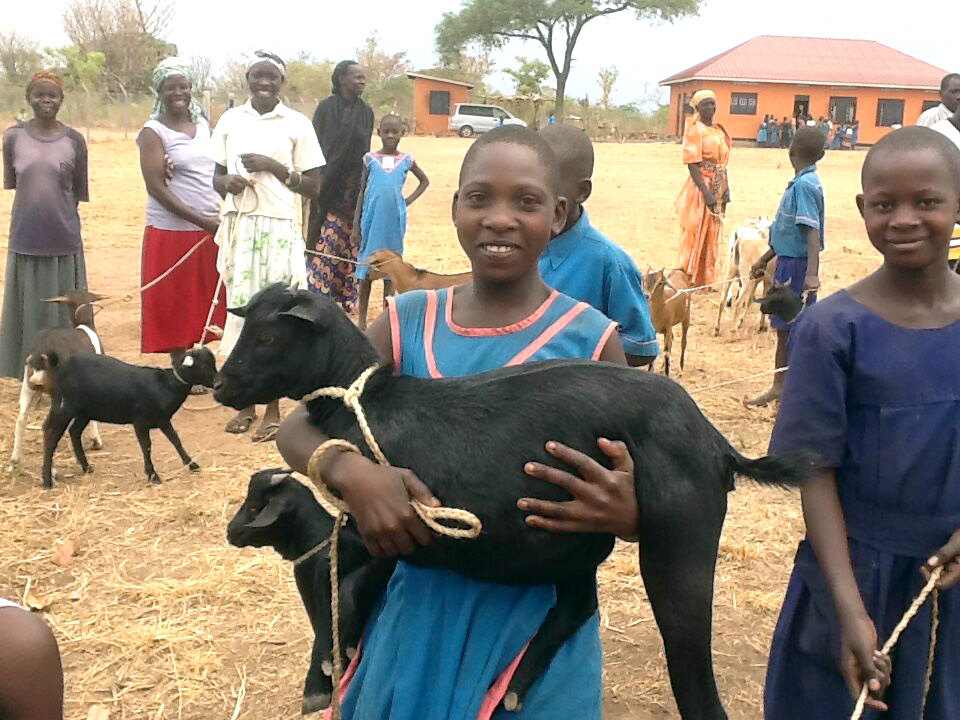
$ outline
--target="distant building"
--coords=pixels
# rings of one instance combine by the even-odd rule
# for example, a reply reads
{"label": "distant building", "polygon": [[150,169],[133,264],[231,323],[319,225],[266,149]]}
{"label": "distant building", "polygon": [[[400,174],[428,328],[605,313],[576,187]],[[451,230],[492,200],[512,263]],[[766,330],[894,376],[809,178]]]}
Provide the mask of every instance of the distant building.
{"label": "distant building", "polygon": [[939,84],[946,71],[874,41],[793,37],[759,36],[663,80],[660,84],[671,88],[668,132],[679,135],[683,133],[684,107],[697,90],[708,88],[717,94],[717,118],[736,139],[755,139],[760,122],[769,114],[779,119],[805,114],[817,119],[827,115],[834,124],[860,121],[859,142],[872,145],[895,126],[914,124],[922,111],[939,103]]}
{"label": "distant building", "polygon": [[416,134],[441,134],[449,131],[448,121],[455,104],[469,102],[469,92],[474,86],[473,84],[417,73],[407,73],[407,77],[412,78],[414,85],[414,109],[415,125],[413,129]]}

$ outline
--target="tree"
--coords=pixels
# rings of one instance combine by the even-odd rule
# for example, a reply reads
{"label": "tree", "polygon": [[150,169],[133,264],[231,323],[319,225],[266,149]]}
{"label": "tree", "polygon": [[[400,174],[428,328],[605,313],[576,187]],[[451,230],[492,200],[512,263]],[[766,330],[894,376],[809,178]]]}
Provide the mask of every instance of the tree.
{"label": "tree", "polygon": [[610,110],[610,101],[613,89],[619,75],[619,72],[615,65],[608,68],[601,68],[598,74],[598,78],[602,94],[600,103],[604,110]]}
{"label": "tree", "polygon": [[13,85],[25,85],[31,74],[40,68],[41,56],[37,42],[13,30],[0,32],[0,67],[7,78]]}
{"label": "tree", "polygon": [[286,67],[286,76],[285,93],[300,103],[309,102],[316,103],[330,94],[333,65],[328,61],[315,61],[308,56],[304,56],[288,63]]}
{"label": "tree", "polygon": [[440,66],[420,71],[425,74],[473,84],[473,97],[485,97],[488,93],[485,81],[492,71],[494,65],[489,51],[481,48],[465,48],[442,58]]}
{"label": "tree", "polygon": [[374,32],[366,40],[363,46],[357,50],[357,61],[366,68],[367,80],[365,98],[378,115],[394,112],[401,114],[412,114],[412,82],[405,76],[412,68],[405,52],[387,53],[380,46],[378,34]]}
{"label": "tree", "polygon": [[519,68],[503,70],[506,74],[513,78],[516,86],[516,94],[533,96],[542,94],[541,86],[550,73],[550,66],[539,60],[529,60],[523,56],[515,58],[519,64]]}
{"label": "tree", "polygon": [[96,51],[86,52],[75,45],[58,48],[45,48],[46,64],[56,70],[64,81],[65,89],[70,90],[81,89],[85,95],[84,112],[84,124],[87,130],[87,137],[89,141],[90,115],[90,95],[92,87],[103,75],[106,58],[104,53]]}
{"label": "tree", "polygon": [[73,44],[85,52],[100,51],[105,55],[104,74],[112,85],[126,96],[130,92],[149,90],[153,68],[162,58],[176,52],[176,48],[163,40],[174,16],[174,0],[69,0],[63,14],[64,29]]}
{"label": "tree", "polygon": [[630,10],[640,19],[670,22],[677,18],[698,13],[701,0],[464,0],[461,11],[446,13],[436,28],[436,44],[439,55],[443,58],[457,54],[468,42],[478,42],[485,48],[501,48],[512,39],[535,41],[541,45],[556,79],[556,116],[562,120],[564,109],[564,93],[572,66],[574,49],[585,25],[592,20]]}
{"label": "tree", "polygon": [[213,60],[208,56],[192,56],[189,60],[191,70],[194,82],[194,91],[199,92],[210,88],[212,78]]}

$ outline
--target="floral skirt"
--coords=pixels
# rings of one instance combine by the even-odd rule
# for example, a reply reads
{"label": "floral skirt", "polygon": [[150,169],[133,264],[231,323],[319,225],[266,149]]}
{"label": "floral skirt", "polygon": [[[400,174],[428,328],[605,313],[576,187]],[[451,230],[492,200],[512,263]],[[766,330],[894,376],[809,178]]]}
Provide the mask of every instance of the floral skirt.
{"label": "floral skirt", "polygon": [[[295,283],[300,287],[307,285],[304,264],[304,244],[299,224],[293,219],[278,218],[255,215],[242,215],[238,220],[237,213],[228,213],[223,219],[215,239],[219,248],[217,267],[224,280],[227,308],[244,306],[257,291],[275,282]],[[243,324],[242,318],[228,313],[219,350],[220,355],[227,356],[235,345]]]}
{"label": "floral skirt", "polygon": [[[346,313],[351,314],[356,312],[358,295],[356,272],[356,264],[345,259],[357,259],[360,248],[351,242],[353,225],[332,212],[328,212],[317,241],[316,250],[327,256],[312,255],[307,262],[307,274],[308,286],[311,291],[327,296],[339,303]],[[334,256],[345,260],[337,260],[329,256]]]}

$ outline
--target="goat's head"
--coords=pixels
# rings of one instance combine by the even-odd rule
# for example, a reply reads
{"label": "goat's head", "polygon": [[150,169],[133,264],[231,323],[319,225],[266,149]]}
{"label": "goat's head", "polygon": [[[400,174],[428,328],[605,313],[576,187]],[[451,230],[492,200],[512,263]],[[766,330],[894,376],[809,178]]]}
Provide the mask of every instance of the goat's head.
{"label": "goat's head", "polygon": [[54,388],[54,375],[53,370],[55,362],[51,362],[51,358],[48,354],[34,352],[27,357],[26,364],[29,369],[29,373],[27,377],[27,384],[34,392],[42,392],[52,396]]}
{"label": "goat's head", "polygon": [[246,497],[227,527],[227,539],[230,544],[239,547],[257,547],[272,546],[280,549],[291,544],[292,534],[297,528],[294,520],[298,507],[309,502],[316,503],[311,491],[291,475],[289,469],[270,469],[256,472],[251,476]]}
{"label": "goat's head", "polygon": [[93,304],[106,299],[106,296],[91,292],[86,289],[77,289],[67,291],[62,295],[46,299],[45,302],[65,304],[70,310],[71,321],[74,326],[84,324],[92,327],[94,321]]}
{"label": "goat's head", "polygon": [[772,221],[768,217],[764,216],[760,216],[755,220],[751,222],[760,232],[766,234],[772,226]]}
{"label": "goat's head", "polygon": [[297,291],[279,282],[256,293],[245,307],[230,309],[231,313],[244,319],[243,327],[236,344],[213,384],[217,402],[239,409],[255,404],[265,404],[281,397],[300,398],[321,386],[336,384],[349,385],[367,365],[377,362],[377,355],[370,344],[333,300],[307,291]]}
{"label": "goat's head", "polygon": [[387,269],[399,262],[402,262],[402,257],[393,251],[385,248],[374,253],[368,258],[369,268],[368,278],[372,280],[385,279],[388,275]]}
{"label": "goat's head", "polygon": [[800,313],[803,308],[803,298],[792,289],[788,283],[775,282],[765,297],[761,298],[759,302],[761,312],[768,315],[773,315],[788,323],[792,322]]}
{"label": "goat's head", "polygon": [[180,378],[191,385],[200,385],[206,387],[213,387],[217,372],[215,357],[208,348],[195,348],[186,352],[183,356],[174,361],[174,366]]}
{"label": "goat's head", "polygon": [[669,282],[664,268],[654,270],[649,267],[643,276],[643,284],[645,293],[650,297],[660,288],[669,286]]}

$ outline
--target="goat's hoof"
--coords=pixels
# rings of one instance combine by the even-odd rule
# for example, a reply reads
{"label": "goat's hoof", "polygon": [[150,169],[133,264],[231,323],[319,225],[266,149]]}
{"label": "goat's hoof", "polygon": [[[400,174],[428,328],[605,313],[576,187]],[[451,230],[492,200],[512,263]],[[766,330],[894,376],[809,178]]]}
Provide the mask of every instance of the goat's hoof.
{"label": "goat's hoof", "polygon": [[200,465],[194,461],[190,461],[187,467],[192,472],[199,472],[201,469]]}
{"label": "goat's hoof", "polygon": [[54,485],[52,480],[48,480],[47,479],[43,480],[42,486],[44,490],[52,490]]}
{"label": "goat's hoof", "polygon": [[91,438],[90,441],[89,446],[91,450],[100,450],[104,447],[101,438],[97,437],[95,438]]}
{"label": "goat's hoof", "polygon": [[331,702],[332,696],[330,693],[321,694],[306,696],[302,699],[301,714],[304,715],[311,714],[328,708]]}
{"label": "goat's hoof", "polygon": [[332,660],[325,660],[321,662],[321,672],[328,677],[332,677],[333,667]]}
{"label": "goat's hoof", "polygon": [[88,464],[84,467],[82,467],[82,472],[85,474],[93,474],[94,470],[93,466]]}
{"label": "goat's hoof", "polygon": [[503,702],[504,709],[510,712],[519,711],[522,707],[522,703],[517,693],[509,690],[504,697]]}
{"label": "goat's hoof", "polygon": [[153,473],[148,476],[148,482],[154,485],[158,485],[162,484],[162,481],[158,474]]}

